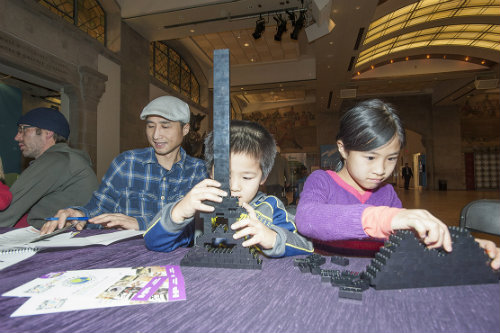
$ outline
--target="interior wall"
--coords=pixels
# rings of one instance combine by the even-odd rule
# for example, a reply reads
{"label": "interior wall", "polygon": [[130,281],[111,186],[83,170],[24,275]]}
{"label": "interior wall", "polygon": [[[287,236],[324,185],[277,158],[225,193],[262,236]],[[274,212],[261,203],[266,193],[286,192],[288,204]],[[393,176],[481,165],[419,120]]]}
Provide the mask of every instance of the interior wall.
{"label": "interior wall", "polygon": [[120,151],[148,147],[149,145],[146,138],[144,122],[140,118],[140,114],[145,106],[149,103],[150,99],[149,50],[149,42],[126,24],[122,22],[121,37],[121,50],[119,56],[121,63],[121,106],[120,129]]}
{"label": "interior wall", "polygon": [[96,174],[98,179],[101,179],[109,167],[114,157],[118,155],[120,151],[120,105],[121,69],[119,64],[99,54],[98,59],[98,68],[99,72],[106,74],[108,79],[105,85],[105,91],[102,96],[99,104],[97,108],[97,157]]}
{"label": "interior wall", "polygon": [[21,115],[22,105],[22,91],[15,87],[6,84],[0,83],[0,119],[3,119],[0,123],[0,155],[4,173],[20,173],[21,169],[21,165],[20,161],[21,153],[17,143],[14,139],[17,133],[17,121]]}
{"label": "interior wall", "polygon": [[[47,9],[33,1],[14,1],[0,0],[0,52],[0,70],[22,80],[50,89],[63,92],[67,96],[68,116],[71,130],[70,139],[72,146],[87,151],[95,162],[97,141],[96,135],[97,111],[97,105],[104,90],[104,83],[107,77],[97,71],[97,54],[108,51],[100,43],[67,22],[63,19],[56,16]],[[23,100],[23,110],[42,105],[31,105]]]}
{"label": "interior wall", "polygon": [[434,149],[434,174],[433,183],[435,189],[439,188],[439,181],[446,181],[448,190],[463,190],[466,188],[465,183],[465,163],[462,151],[462,143],[460,127],[460,117],[459,106],[450,106],[434,107],[432,112],[433,118],[433,129],[432,138]]}

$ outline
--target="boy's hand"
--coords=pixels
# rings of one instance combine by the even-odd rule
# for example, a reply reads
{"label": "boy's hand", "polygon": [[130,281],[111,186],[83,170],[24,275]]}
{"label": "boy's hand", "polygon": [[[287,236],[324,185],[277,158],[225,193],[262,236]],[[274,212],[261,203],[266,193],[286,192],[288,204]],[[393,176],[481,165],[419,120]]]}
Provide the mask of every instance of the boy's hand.
{"label": "boy's hand", "polygon": [[492,261],[491,261],[490,265],[493,269],[498,270],[500,267],[500,249],[496,246],[494,242],[488,240],[482,239],[475,239],[476,242],[479,243],[479,246],[484,249],[486,253]]}
{"label": "boy's hand", "polygon": [[442,222],[427,211],[428,210],[417,209],[404,209],[397,213],[392,220],[391,225],[392,230],[405,229],[414,229],[422,241],[426,244],[428,248],[438,248],[442,246],[445,251],[450,252],[452,251],[452,240],[447,226]]}
{"label": "boy's hand", "polygon": [[229,195],[224,191],[220,189],[221,184],[215,180],[207,178],[196,185],[189,191],[183,199],[176,204],[171,213],[172,222],[180,223],[189,218],[193,217],[196,211],[206,212],[210,212],[214,211],[215,207],[203,203],[205,200],[222,203],[222,197]]}
{"label": "boy's hand", "polygon": [[242,207],[246,209],[248,213],[248,217],[236,222],[231,225],[231,230],[238,230],[233,236],[234,239],[238,239],[246,236],[250,237],[241,244],[245,247],[249,247],[254,245],[258,245],[264,249],[272,249],[275,245],[277,236],[276,232],[266,226],[257,219],[254,209],[247,203],[242,203]]}

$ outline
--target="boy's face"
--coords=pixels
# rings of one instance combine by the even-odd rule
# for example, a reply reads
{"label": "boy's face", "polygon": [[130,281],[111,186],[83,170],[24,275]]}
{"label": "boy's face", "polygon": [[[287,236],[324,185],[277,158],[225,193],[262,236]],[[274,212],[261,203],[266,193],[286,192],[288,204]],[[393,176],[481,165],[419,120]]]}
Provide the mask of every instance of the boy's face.
{"label": "boy's face", "polygon": [[264,184],[265,179],[262,179],[262,172],[259,160],[245,153],[231,153],[230,160],[230,168],[231,172],[230,177],[230,184],[231,196],[239,197],[239,203],[250,203],[257,193],[260,185]]}

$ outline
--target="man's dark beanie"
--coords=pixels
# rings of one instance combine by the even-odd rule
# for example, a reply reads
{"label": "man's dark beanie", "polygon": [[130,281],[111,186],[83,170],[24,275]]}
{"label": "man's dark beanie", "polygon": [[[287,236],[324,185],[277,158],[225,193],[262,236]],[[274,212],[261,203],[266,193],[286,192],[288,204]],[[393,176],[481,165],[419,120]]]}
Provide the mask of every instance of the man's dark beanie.
{"label": "man's dark beanie", "polygon": [[68,139],[70,132],[69,124],[63,114],[55,109],[40,107],[31,110],[25,114],[18,120],[17,125],[24,124],[34,126],[43,129],[49,130],[54,132],[58,134],[67,139]]}

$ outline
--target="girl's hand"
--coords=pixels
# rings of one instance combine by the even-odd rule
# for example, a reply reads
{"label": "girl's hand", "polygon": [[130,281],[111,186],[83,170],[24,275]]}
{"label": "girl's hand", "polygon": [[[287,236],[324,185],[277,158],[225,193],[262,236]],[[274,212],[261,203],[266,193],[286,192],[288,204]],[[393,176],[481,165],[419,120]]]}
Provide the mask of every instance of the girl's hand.
{"label": "girl's hand", "polygon": [[490,264],[490,265],[493,269],[498,270],[500,267],[500,249],[496,246],[494,242],[488,240],[482,239],[475,239],[476,242],[479,243],[479,246],[484,249],[486,253],[492,260]]}
{"label": "girl's hand", "polygon": [[442,222],[427,211],[428,210],[417,209],[404,209],[397,213],[392,220],[391,225],[392,230],[405,229],[414,229],[420,238],[428,248],[436,248],[443,247],[444,251],[451,252],[452,250],[452,243],[450,234],[447,226]]}

